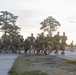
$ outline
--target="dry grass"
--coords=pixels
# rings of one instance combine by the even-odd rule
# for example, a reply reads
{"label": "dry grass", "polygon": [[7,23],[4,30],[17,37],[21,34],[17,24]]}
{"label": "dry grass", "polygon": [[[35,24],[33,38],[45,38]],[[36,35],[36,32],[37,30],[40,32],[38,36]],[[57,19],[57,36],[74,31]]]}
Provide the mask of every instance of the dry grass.
{"label": "dry grass", "polygon": [[76,60],[67,60],[67,63],[71,64],[75,64],[76,66]]}

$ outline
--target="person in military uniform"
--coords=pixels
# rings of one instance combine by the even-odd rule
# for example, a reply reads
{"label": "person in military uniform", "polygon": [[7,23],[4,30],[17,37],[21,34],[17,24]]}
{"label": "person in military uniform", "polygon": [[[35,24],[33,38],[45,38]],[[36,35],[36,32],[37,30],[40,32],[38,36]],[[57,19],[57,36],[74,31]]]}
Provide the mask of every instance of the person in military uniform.
{"label": "person in military uniform", "polygon": [[29,38],[30,42],[30,47],[29,52],[30,54],[32,49],[35,53],[34,49],[35,51],[35,38],[32,32],[30,38],[29,36],[30,40]]}
{"label": "person in military uniform", "polygon": [[44,37],[45,39],[43,31],[39,37],[39,47],[42,53],[44,52]]}
{"label": "person in military uniform", "polygon": [[63,32],[63,35],[61,37],[61,50],[62,50],[61,54],[66,54],[64,52],[66,44],[67,36],[66,37],[65,32]]}
{"label": "person in military uniform", "polygon": [[57,32],[57,33],[54,37],[55,48],[55,52],[53,53],[58,54],[58,51],[60,47],[60,42],[61,36],[58,34],[61,32]]}
{"label": "person in military uniform", "polygon": [[27,37],[24,41],[24,51],[27,55],[27,52],[30,48],[30,44],[29,37]]}

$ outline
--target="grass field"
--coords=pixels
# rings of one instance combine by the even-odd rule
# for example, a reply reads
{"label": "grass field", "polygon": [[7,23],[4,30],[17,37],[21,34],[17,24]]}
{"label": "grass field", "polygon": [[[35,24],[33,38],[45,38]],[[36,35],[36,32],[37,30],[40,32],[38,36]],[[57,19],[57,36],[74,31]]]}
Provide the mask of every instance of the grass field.
{"label": "grass field", "polygon": [[67,60],[59,58],[53,56],[41,55],[22,55],[24,56],[19,56],[14,63],[12,67],[8,73],[8,75],[76,75],[76,61]]}

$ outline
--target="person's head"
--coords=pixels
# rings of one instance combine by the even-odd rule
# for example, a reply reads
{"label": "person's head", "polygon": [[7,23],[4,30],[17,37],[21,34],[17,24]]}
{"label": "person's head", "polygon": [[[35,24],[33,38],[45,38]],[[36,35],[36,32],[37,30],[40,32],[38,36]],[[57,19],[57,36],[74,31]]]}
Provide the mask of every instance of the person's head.
{"label": "person's head", "polygon": [[33,33],[31,33],[31,36],[33,36]]}
{"label": "person's head", "polygon": [[63,35],[65,35],[65,32],[63,32]]}
{"label": "person's head", "polygon": [[58,30],[57,34],[59,35],[60,32]]}
{"label": "person's head", "polygon": [[43,31],[41,34],[42,35],[44,35]]}

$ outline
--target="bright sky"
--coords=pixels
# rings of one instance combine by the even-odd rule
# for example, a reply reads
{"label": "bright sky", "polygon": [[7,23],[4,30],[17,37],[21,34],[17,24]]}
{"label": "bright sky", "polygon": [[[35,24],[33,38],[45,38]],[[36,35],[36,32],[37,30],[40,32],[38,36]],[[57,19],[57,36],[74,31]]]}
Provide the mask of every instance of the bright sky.
{"label": "bright sky", "polygon": [[[59,27],[58,31],[60,31],[60,35],[62,35],[62,32],[66,32],[67,38],[68,36],[68,41],[66,41],[70,43],[73,39],[76,44],[76,22],[75,24],[76,20],[76,7],[75,9],[76,5],[76,0],[0,0],[0,11],[7,11],[12,13],[17,16],[19,16],[16,24],[20,27],[21,27],[21,34],[25,37],[30,36],[32,32],[33,34],[34,32],[35,37],[37,33],[41,32],[40,27],[41,27],[40,22],[41,22],[49,16],[52,16],[60,22],[61,26],[62,27]],[[71,21],[75,22],[73,23],[69,22]]]}

